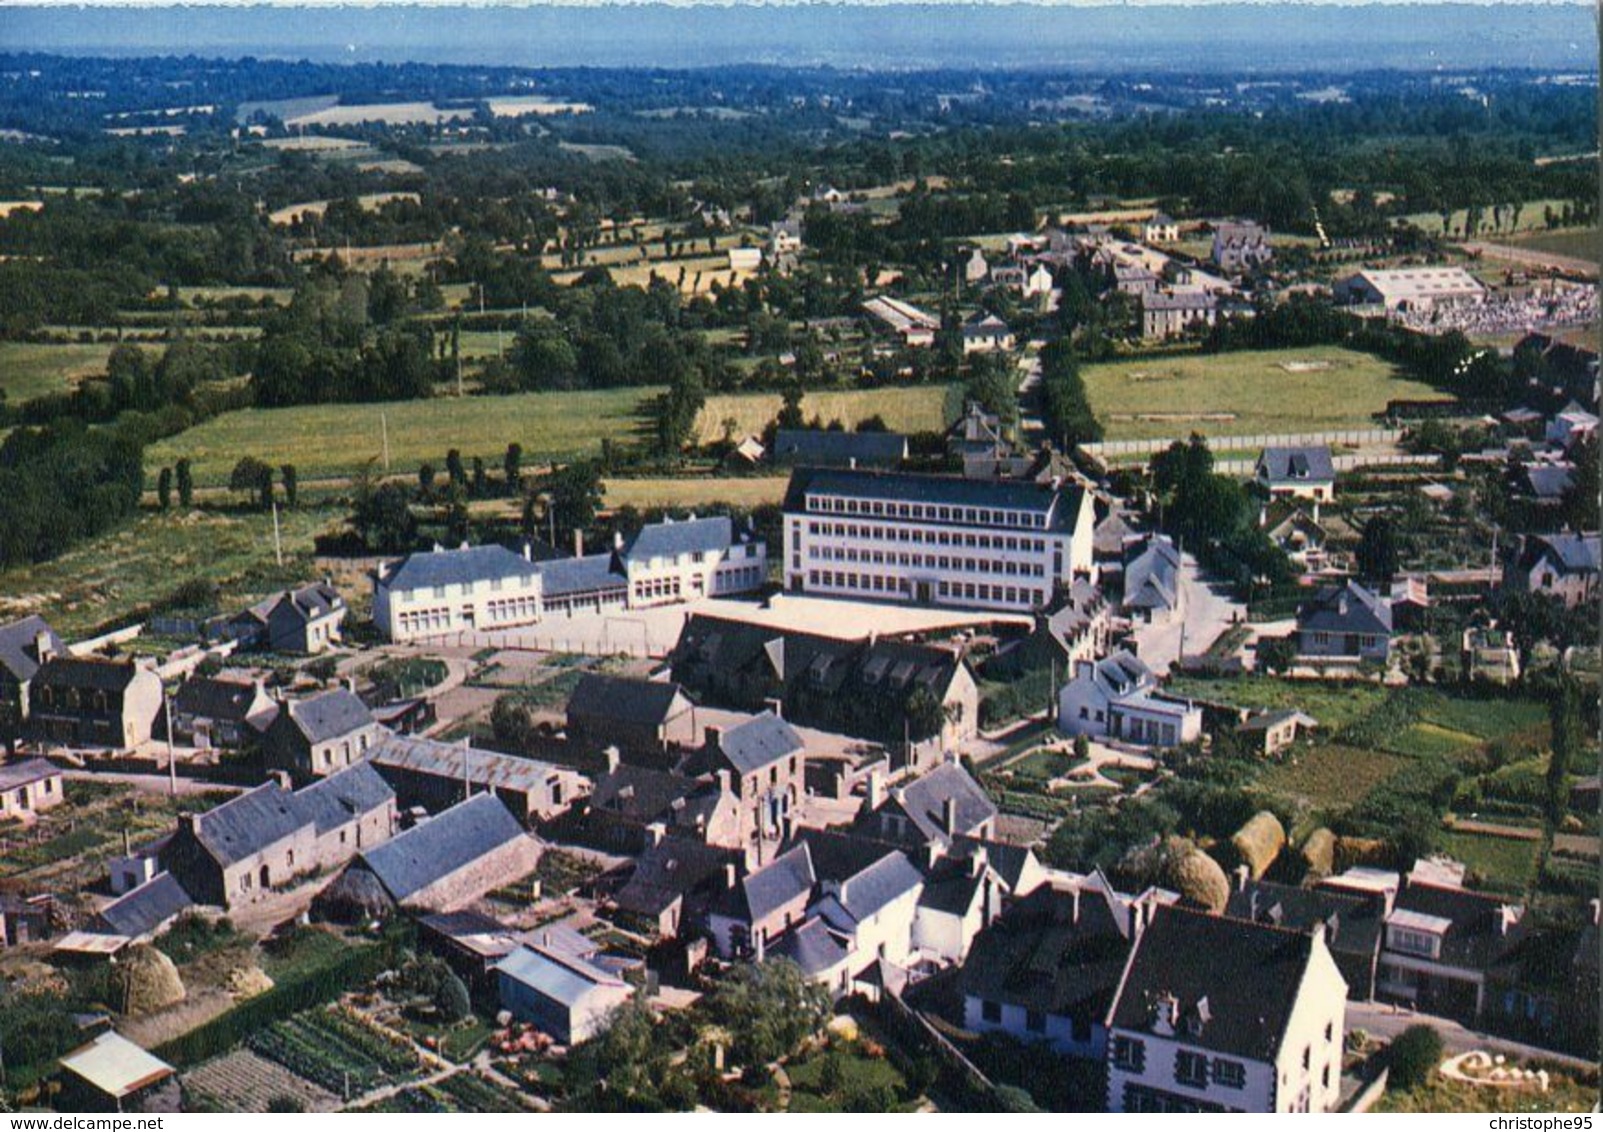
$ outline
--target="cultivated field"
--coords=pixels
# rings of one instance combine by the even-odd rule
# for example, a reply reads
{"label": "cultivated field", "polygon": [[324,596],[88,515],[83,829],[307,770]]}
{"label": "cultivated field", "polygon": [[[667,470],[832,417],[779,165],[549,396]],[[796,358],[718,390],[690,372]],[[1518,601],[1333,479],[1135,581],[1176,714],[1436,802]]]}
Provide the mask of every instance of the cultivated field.
{"label": "cultivated field", "polygon": [[487,104],[492,116],[499,117],[539,116],[566,113],[586,113],[594,109],[587,103],[566,101],[539,95],[511,96],[488,99]]}
{"label": "cultivated field", "polygon": [[387,425],[392,471],[414,472],[424,460],[442,466],[446,450],[455,446],[467,457],[478,455],[497,462],[511,441],[521,443],[528,461],[597,455],[603,438],[632,444],[644,426],[641,407],[661,389],[633,388],[598,392],[534,393],[497,397],[440,398],[387,403],[301,406],[279,409],[250,409],[226,413],[148,449],[146,467],[159,467],[185,457],[191,459],[197,485],[223,485],[238,458],[251,454],[273,466],[294,462],[303,481],[352,474],[370,459],[382,460],[384,421]]}
{"label": "cultivated field", "polygon": [[[808,422],[816,416],[826,425],[837,419],[849,428],[877,413],[890,430],[911,433],[943,430],[956,413],[957,391],[941,385],[838,392],[807,392],[800,407]],[[783,403],[778,393],[709,396],[696,425],[703,443],[723,437],[726,421],[733,420],[735,437],[759,433],[778,413]]]}
{"label": "cultivated field", "polygon": [[1503,242],[1527,250],[1577,258],[1598,262],[1603,248],[1603,234],[1597,228],[1531,232],[1507,239]]}
{"label": "cultivated field", "polygon": [[1091,403],[1110,440],[1178,436],[1196,432],[1225,435],[1374,427],[1373,413],[1383,409],[1390,399],[1434,399],[1443,396],[1425,384],[1400,378],[1392,365],[1373,356],[1336,347],[1312,347],[1304,349],[1179,356],[1088,365],[1083,371]]}
{"label": "cultivated field", "polygon": [[358,105],[336,105],[284,118],[284,124],[291,128],[347,125],[368,122],[380,122],[388,125],[427,124],[442,120],[453,121],[472,117],[473,110],[465,108],[443,109],[430,102],[414,101]]}
{"label": "cultivated field", "polygon": [[[270,222],[277,225],[289,225],[306,217],[321,217],[331,203],[326,199],[293,204],[274,211],[269,216]],[[376,212],[386,204],[400,200],[419,202],[419,195],[414,192],[384,192],[357,196],[357,204],[365,211]]]}
{"label": "cultivated field", "polygon": [[764,476],[729,478],[706,477],[681,479],[662,478],[628,479],[609,478],[605,480],[605,505],[610,508],[633,506],[642,510],[655,507],[672,508],[695,508],[720,503],[747,508],[781,501],[789,476]]}
{"label": "cultivated field", "polygon": [[115,344],[107,343],[57,345],[14,342],[0,343],[0,389],[11,404],[18,404],[39,396],[69,390],[83,377],[104,373],[106,361]]}

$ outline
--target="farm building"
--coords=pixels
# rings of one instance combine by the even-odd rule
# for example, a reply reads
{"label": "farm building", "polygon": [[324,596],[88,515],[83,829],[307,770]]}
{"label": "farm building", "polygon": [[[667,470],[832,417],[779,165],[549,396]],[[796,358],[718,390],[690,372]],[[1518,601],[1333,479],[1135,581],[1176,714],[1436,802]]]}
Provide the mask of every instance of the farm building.
{"label": "farm building", "polygon": [[178,1082],[175,1069],[114,1031],[109,1031],[61,1057],[63,1094],[55,1105],[61,1111],[179,1112]]}
{"label": "farm building", "polygon": [[675,683],[588,673],[584,673],[566,704],[566,733],[569,740],[591,750],[612,746],[634,755],[660,755],[676,746],[689,746],[695,742],[694,705],[682,687]]}
{"label": "farm building", "polygon": [[1354,305],[1382,306],[1388,310],[1401,311],[1431,310],[1434,306],[1482,302],[1485,297],[1485,287],[1462,267],[1434,266],[1418,268],[1365,269],[1337,283],[1334,290],[1338,300]]}
{"label": "farm building", "polygon": [[37,814],[60,804],[64,797],[64,782],[62,770],[43,758],[34,758],[0,766],[0,820],[8,819],[26,823],[33,821]]}
{"label": "farm building", "polygon": [[402,807],[420,806],[434,814],[458,804],[469,793],[493,793],[524,823],[551,820],[590,792],[590,781],[571,769],[524,757],[420,738],[389,736],[372,748],[371,764],[394,789]]}
{"label": "farm building", "polygon": [[370,748],[387,734],[361,699],[349,688],[341,687],[301,700],[284,703],[266,731],[265,740],[266,761],[270,767],[285,770],[301,780],[329,775],[365,759]]}

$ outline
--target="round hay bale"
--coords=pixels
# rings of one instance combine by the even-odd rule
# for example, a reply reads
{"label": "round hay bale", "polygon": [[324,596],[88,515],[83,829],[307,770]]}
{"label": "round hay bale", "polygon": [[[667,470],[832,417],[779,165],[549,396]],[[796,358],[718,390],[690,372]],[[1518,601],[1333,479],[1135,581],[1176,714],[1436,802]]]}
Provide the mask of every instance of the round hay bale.
{"label": "round hay bale", "polygon": [[1335,871],[1335,866],[1337,847],[1337,838],[1329,828],[1321,827],[1309,834],[1300,849],[1300,855],[1309,873],[1319,877],[1331,876]]}
{"label": "round hay bale", "polygon": [[1189,902],[1216,914],[1223,912],[1229,900],[1230,884],[1222,867],[1210,856],[1186,841],[1175,839],[1166,844],[1161,874],[1163,885],[1178,892]]}
{"label": "round hay bale", "polygon": [[1240,861],[1249,867],[1253,880],[1260,879],[1272,865],[1286,845],[1286,833],[1278,818],[1268,811],[1260,811],[1245,823],[1230,839]]}
{"label": "round hay bale", "polygon": [[226,981],[226,988],[229,994],[237,999],[247,999],[264,993],[274,987],[274,981],[257,966],[249,966],[230,971]]}
{"label": "round hay bale", "polygon": [[124,1015],[143,1015],[162,1010],[183,1000],[187,993],[173,961],[162,952],[148,945],[140,944],[129,948],[118,960],[111,972],[111,981],[114,994]]}
{"label": "round hay bale", "polygon": [[1384,840],[1377,839],[1342,836],[1337,841],[1337,863],[1340,870],[1365,865],[1387,865],[1388,850]]}
{"label": "round hay bale", "polygon": [[383,918],[393,910],[388,894],[376,877],[363,868],[348,868],[319,894],[311,906],[312,919],[349,925],[365,924]]}

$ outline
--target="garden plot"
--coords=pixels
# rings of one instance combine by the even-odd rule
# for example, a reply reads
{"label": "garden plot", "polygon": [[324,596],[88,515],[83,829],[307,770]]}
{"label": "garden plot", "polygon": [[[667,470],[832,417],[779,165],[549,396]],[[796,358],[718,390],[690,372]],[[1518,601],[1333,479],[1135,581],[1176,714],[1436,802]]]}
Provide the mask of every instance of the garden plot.
{"label": "garden plot", "polygon": [[307,1112],[325,1112],[337,1110],[341,1103],[338,1095],[311,1082],[279,1064],[247,1050],[236,1051],[207,1062],[184,1076],[182,1084],[196,1109],[211,1107],[230,1112],[268,1112],[270,1102],[280,1098],[293,1098],[299,1101]]}

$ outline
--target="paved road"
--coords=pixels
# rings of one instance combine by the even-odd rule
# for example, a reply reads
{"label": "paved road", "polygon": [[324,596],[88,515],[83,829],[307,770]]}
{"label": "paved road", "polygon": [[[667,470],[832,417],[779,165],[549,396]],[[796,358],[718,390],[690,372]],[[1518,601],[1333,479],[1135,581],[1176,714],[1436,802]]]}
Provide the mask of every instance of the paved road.
{"label": "paved road", "polygon": [[1233,621],[1245,618],[1245,606],[1229,597],[1223,587],[1216,587],[1205,580],[1196,561],[1188,552],[1182,555],[1179,583],[1183,596],[1183,617],[1169,624],[1137,626],[1134,634],[1141,658],[1156,674],[1165,675],[1181,653],[1182,643],[1186,655],[1194,656],[1204,652]]}
{"label": "paved road", "polygon": [[1364,1029],[1373,1037],[1390,1040],[1413,1024],[1429,1024],[1439,1032],[1449,1054],[1478,1049],[1522,1059],[1542,1058],[1580,1070],[1596,1070],[1596,1065],[1584,1059],[1550,1051],[1536,1046],[1471,1030],[1452,1020],[1383,1004],[1351,1002],[1347,1003],[1346,1030]]}

